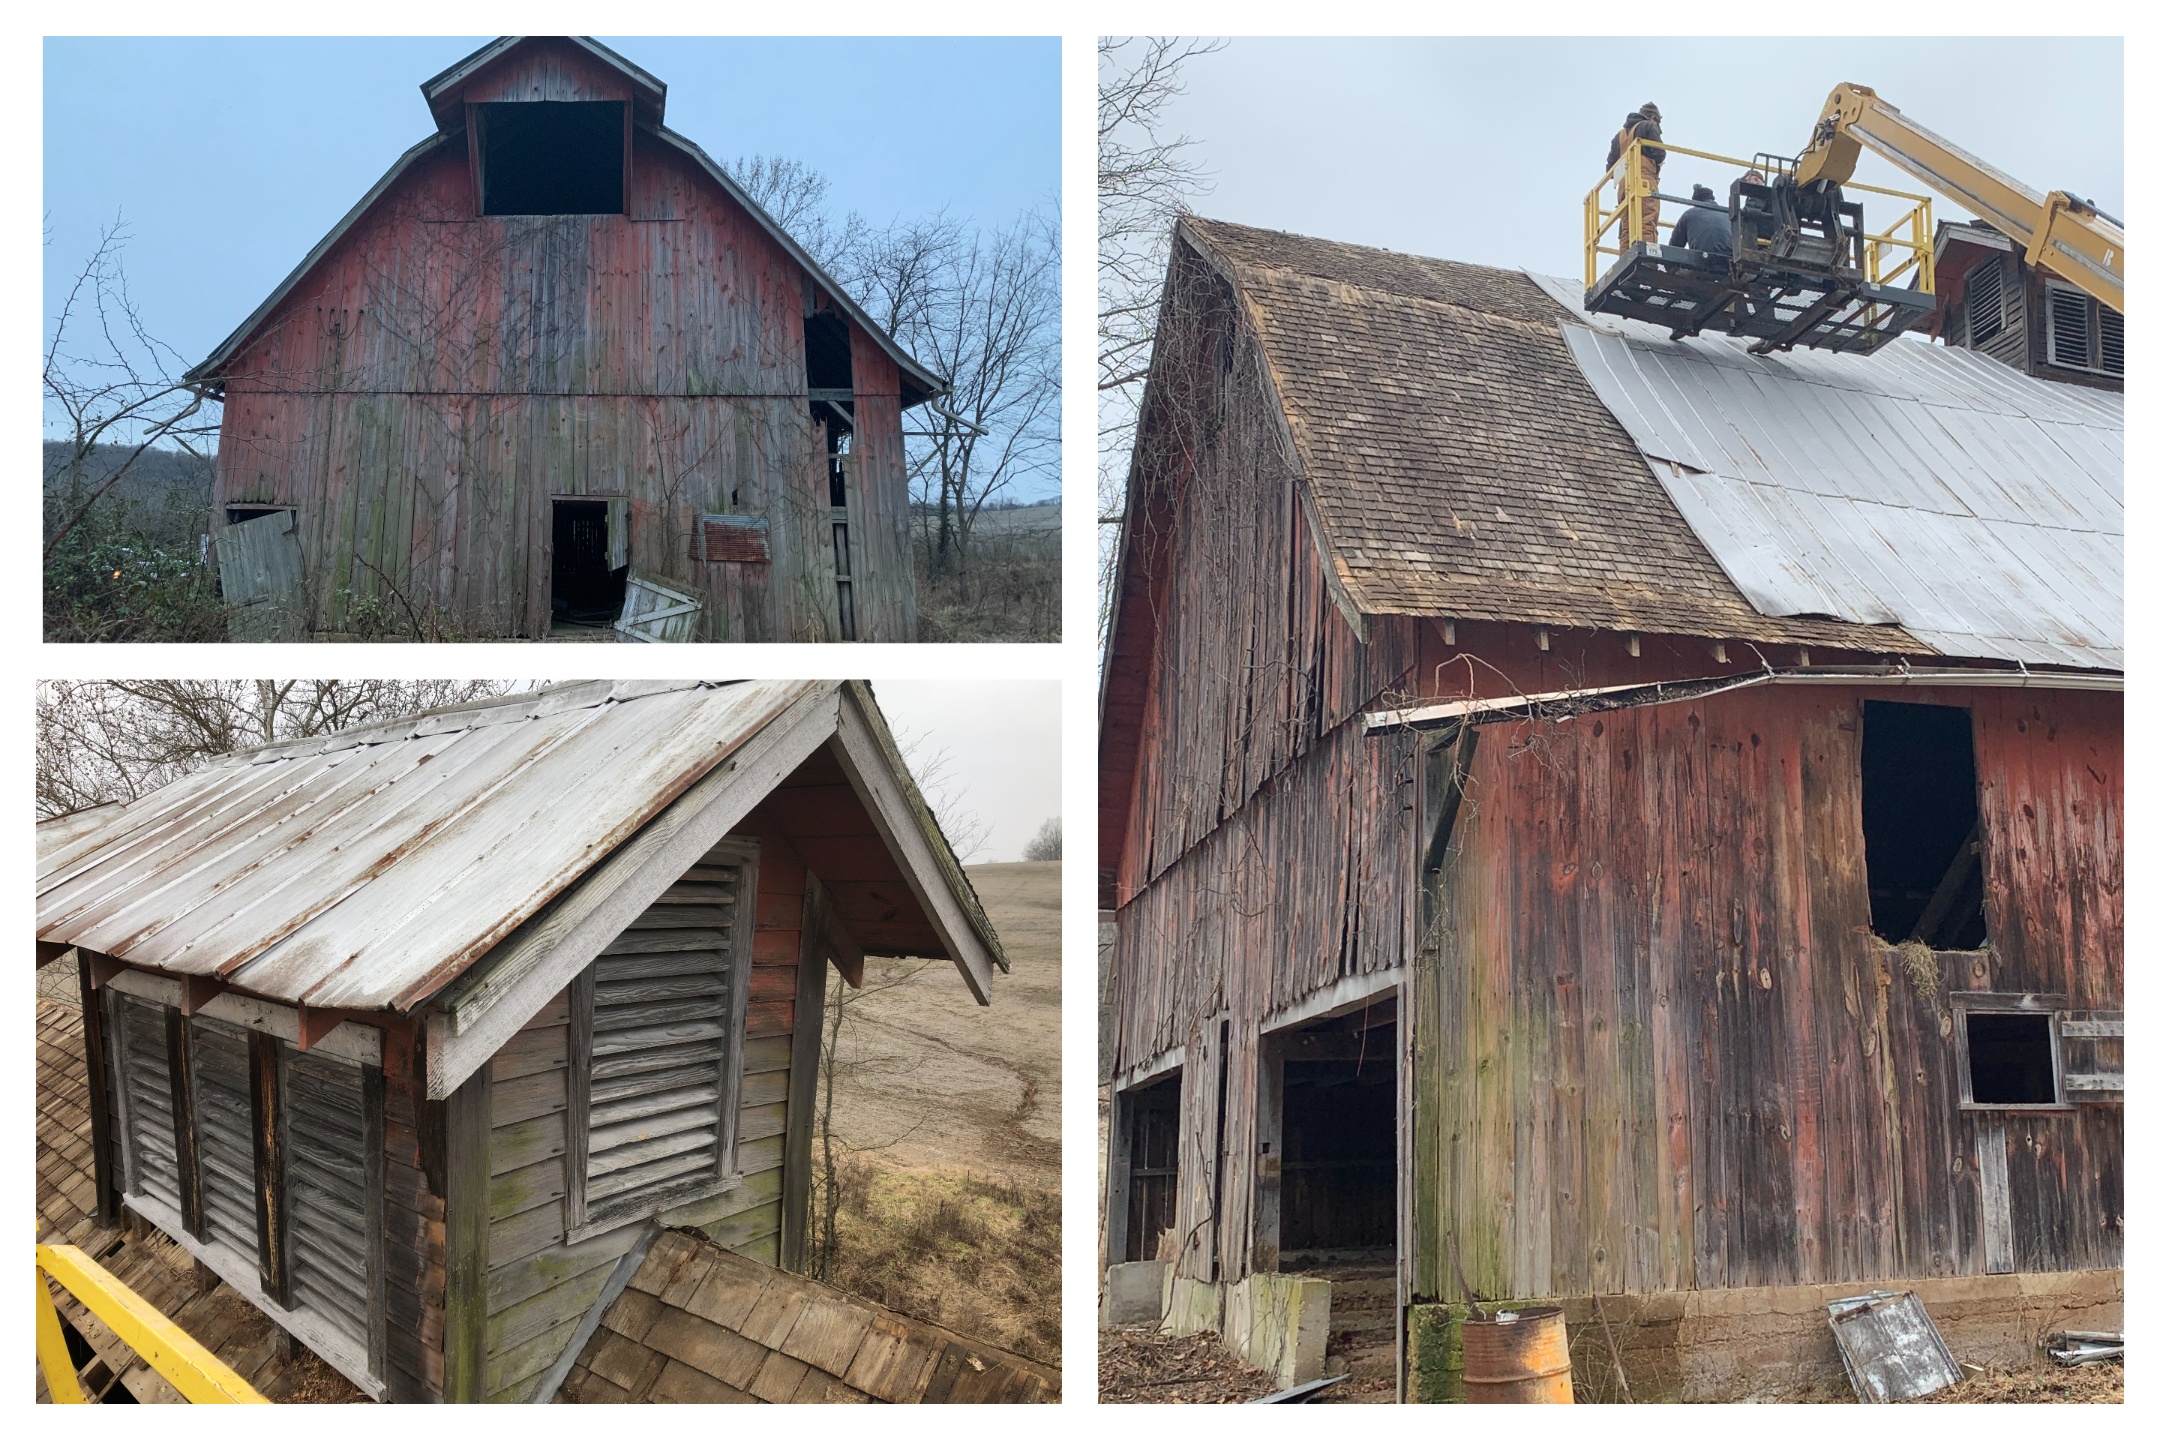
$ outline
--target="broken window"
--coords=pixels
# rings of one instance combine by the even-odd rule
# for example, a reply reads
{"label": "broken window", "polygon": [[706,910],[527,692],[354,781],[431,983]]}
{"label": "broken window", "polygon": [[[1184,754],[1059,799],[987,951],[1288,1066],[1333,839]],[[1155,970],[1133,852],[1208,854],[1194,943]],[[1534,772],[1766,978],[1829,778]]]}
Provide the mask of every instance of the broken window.
{"label": "broken window", "polygon": [[1989,1106],[2052,1105],[2058,1102],[2053,1013],[1973,1011],[1963,1012],[1970,1104]]}
{"label": "broken window", "polygon": [[1160,1235],[1174,1228],[1178,1166],[1181,1081],[1176,1074],[1122,1096],[1127,1120],[1125,1131],[1129,1160],[1125,1260],[1155,1259]]}
{"label": "broken window", "polygon": [[547,102],[486,103],[474,107],[480,163],[481,212],[486,215],[542,215],[619,214],[625,212],[625,149],[624,106],[619,102]]}
{"label": "broken window", "polygon": [[622,500],[557,499],[553,503],[551,582],[551,622],[558,626],[604,626],[613,624],[622,610],[628,574],[627,503]]}
{"label": "broken window", "polygon": [[1970,712],[1962,707],[1869,701],[1864,704],[1862,755],[1862,821],[1872,929],[1893,944],[1915,939],[1938,949],[1975,950],[1987,939],[1978,792]]}
{"label": "broken window", "polygon": [[227,506],[225,510],[227,525],[237,525],[268,516],[293,513],[293,507],[285,506],[251,505],[237,504]]}
{"label": "broken window", "polygon": [[837,610],[842,640],[856,639],[849,505],[850,445],[855,422],[851,344],[847,321],[830,311],[821,310],[804,316],[806,379],[813,417],[824,420],[825,450],[834,555]]}

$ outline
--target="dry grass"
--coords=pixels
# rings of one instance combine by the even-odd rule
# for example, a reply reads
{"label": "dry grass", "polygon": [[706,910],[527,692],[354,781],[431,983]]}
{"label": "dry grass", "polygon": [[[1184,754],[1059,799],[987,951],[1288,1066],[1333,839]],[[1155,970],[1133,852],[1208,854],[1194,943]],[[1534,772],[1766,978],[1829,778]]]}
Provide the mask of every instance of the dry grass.
{"label": "dry grass", "polygon": [[1045,1363],[1061,1364],[1060,1199],[1056,1190],[1018,1185],[957,1167],[901,1168],[855,1159],[842,1171],[837,1250],[831,1283],[905,1313]]}
{"label": "dry grass", "polygon": [[936,579],[930,577],[928,545],[919,525],[914,527],[913,546],[917,579],[918,639],[925,642],[1056,642],[1061,634],[1061,530],[1058,506],[986,514],[977,523],[963,572]]}

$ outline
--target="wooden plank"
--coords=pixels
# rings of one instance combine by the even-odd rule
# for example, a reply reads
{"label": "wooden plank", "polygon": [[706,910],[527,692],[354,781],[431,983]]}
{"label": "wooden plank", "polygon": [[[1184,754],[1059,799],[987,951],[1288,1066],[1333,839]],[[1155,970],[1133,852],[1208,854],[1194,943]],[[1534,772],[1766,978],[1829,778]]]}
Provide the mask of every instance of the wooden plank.
{"label": "wooden plank", "polygon": [[793,1015],[799,1018],[793,1033],[785,1097],[789,1120],[785,1134],[779,1251],[781,1268],[801,1273],[807,1261],[810,1218],[810,1191],[814,1126],[822,1063],[830,903],[822,882],[813,875],[807,877],[803,902]]}
{"label": "wooden plank", "polygon": [[444,1361],[444,1401],[469,1404],[484,1395],[486,1297],[489,1257],[488,1183],[491,1141],[489,1077],[484,1067],[449,1095],[444,1110],[446,1169],[445,1216],[446,1250]]}
{"label": "wooden plank", "polygon": [[390,1350],[386,1228],[385,1077],[380,1066],[362,1067],[361,1088],[363,1123],[362,1143],[365,1160],[362,1195],[366,1211],[364,1244],[367,1281],[367,1350],[370,1373],[381,1378],[387,1373]]}
{"label": "wooden plank", "polygon": [[253,1135],[258,1265],[262,1292],[279,1306],[290,1307],[286,1249],[285,1169],[280,1043],[275,1037],[257,1031],[249,1034],[251,1097],[255,1122]]}
{"label": "wooden plank", "polygon": [[2011,1211],[2009,1172],[2005,1128],[2000,1122],[1981,1122],[1976,1152],[1979,1173],[1984,1231],[1983,1237],[1986,1272],[1990,1274],[2013,1273],[2016,1269],[2015,1233]]}
{"label": "wooden plank", "polygon": [[194,1118],[196,1109],[193,1098],[193,1069],[189,1056],[189,1029],[179,1009],[167,1007],[164,1012],[167,1043],[168,1077],[182,1223],[188,1234],[200,1237],[203,1233],[202,1185],[197,1161]]}
{"label": "wooden plank", "polygon": [[77,950],[78,996],[83,1020],[82,1029],[87,1074],[95,1194],[94,1213],[100,1228],[116,1226],[120,1213],[120,1187],[115,1148],[115,1128],[110,1090],[111,1068],[108,1052],[107,1012],[95,988],[93,958],[90,952]]}

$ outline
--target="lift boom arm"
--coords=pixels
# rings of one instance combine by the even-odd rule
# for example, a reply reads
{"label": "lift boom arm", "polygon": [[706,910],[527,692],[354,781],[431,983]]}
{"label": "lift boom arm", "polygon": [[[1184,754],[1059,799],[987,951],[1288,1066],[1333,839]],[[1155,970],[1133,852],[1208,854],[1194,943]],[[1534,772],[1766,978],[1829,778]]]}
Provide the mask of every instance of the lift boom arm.
{"label": "lift boom arm", "polygon": [[1911,120],[1866,87],[1846,82],[1832,92],[1807,149],[1800,155],[1796,179],[1802,186],[1823,179],[1842,185],[1851,178],[1862,147],[1873,151],[2025,246],[2028,260],[2070,281],[2118,313],[2122,313],[2124,228],[2067,192],[2055,191],[2045,197]]}

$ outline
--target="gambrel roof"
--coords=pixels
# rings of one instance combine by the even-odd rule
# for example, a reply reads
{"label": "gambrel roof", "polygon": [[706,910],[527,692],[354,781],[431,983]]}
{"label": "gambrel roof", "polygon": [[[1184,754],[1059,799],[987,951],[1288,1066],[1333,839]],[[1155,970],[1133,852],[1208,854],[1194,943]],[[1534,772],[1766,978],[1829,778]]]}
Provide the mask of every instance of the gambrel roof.
{"label": "gambrel roof", "polygon": [[444,147],[465,144],[465,125],[459,98],[474,81],[522,47],[557,38],[622,75],[634,96],[632,114],[636,131],[682,155],[737,204],[898,367],[903,383],[903,404],[911,406],[946,393],[950,383],[917,361],[854,300],[791,235],[698,145],[663,125],[666,86],[655,77],[590,37],[500,37],[427,81],[421,87],[438,127],[436,132],[408,149],[239,327],[182,378],[189,384],[213,389],[222,383],[225,370],[285,302],[349,232],[420,162]]}
{"label": "gambrel roof", "polygon": [[1853,650],[2121,668],[2121,397],[2032,380],[1980,354],[1905,341],[1875,358],[1804,353],[1755,357],[1725,336],[1674,342],[1653,328],[1585,316],[1559,280],[1191,218],[1179,223],[1176,244],[1222,277],[1263,355],[1294,463],[1347,616],[1424,615],[1789,642]]}

